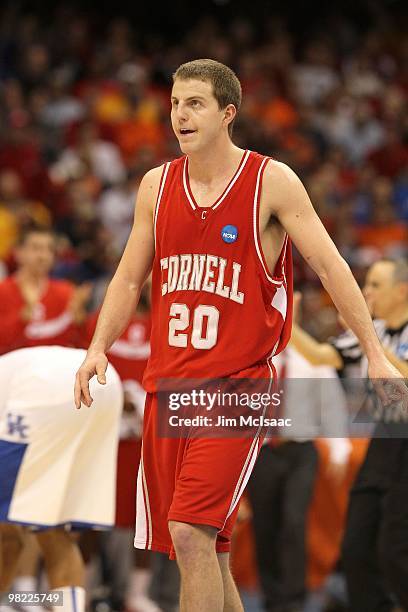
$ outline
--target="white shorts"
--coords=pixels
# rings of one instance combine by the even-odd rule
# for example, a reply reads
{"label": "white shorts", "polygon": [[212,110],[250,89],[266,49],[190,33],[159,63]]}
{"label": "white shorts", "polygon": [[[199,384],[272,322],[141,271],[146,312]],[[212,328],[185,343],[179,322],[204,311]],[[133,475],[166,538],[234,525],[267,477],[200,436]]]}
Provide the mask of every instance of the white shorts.
{"label": "white shorts", "polygon": [[13,352],[0,358],[0,385],[2,399],[0,413],[0,522],[12,522],[40,528],[58,526],[106,528],[113,524],[115,511],[116,466],[120,418],[123,400],[122,386],[118,375],[111,365],[107,370],[107,385],[101,386],[93,379],[90,386],[94,401],[90,409],[84,406],[79,410],[75,409],[73,398],[74,375],[85,356],[85,351],[58,347],[38,347]]}

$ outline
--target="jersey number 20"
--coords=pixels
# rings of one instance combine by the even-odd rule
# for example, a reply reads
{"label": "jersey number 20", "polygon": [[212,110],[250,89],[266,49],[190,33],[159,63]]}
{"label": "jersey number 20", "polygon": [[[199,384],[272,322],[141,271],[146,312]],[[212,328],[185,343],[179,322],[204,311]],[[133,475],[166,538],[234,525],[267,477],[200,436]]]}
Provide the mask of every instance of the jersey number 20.
{"label": "jersey number 20", "polygon": [[[192,314],[192,322],[191,345],[197,349],[210,349],[214,347],[217,341],[218,334],[219,312],[215,306],[203,305],[199,305],[194,310]],[[188,346],[188,334],[182,332],[188,328],[191,319],[190,310],[186,304],[173,303],[170,308],[170,312],[169,331],[168,338],[170,346],[185,348]]]}

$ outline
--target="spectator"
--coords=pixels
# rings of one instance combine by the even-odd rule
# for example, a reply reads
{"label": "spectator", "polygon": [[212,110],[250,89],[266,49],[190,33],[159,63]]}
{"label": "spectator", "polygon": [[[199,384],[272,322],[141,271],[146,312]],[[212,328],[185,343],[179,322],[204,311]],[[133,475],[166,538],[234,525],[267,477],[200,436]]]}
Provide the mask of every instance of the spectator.
{"label": "spectator", "polygon": [[125,169],[119,152],[116,146],[112,143],[100,139],[96,125],[90,122],[86,122],[79,129],[77,144],[74,148],[65,149],[58,161],[51,167],[51,175],[54,180],[61,181],[66,180],[71,177],[81,177],[85,172],[90,171],[104,184],[109,185],[117,183],[124,180],[125,176]]}
{"label": "spectator", "polygon": [[85,286],[76,290],[71,283],[49,279],[49,274],[54,262],[55,238],[50,229],[34,228],[26,229],[21,237],[19,245],[16,251],[17,269],[16,273],[8,277],[0,283],[0,354],[19,348],[42,345],[80,346],[84,340],[81,336],[82,306],[89,296],[89,288]]}

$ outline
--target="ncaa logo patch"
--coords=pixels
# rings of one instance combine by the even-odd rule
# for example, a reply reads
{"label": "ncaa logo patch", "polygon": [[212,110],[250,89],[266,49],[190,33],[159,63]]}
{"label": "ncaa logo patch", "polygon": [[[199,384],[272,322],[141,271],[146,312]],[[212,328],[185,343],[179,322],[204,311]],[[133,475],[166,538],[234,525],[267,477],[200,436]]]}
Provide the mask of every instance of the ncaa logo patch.
{"label": "ncaa logo patch", "polygon": [[224,242],[228,243],[232,243],[236,241],[238,237],[238,230],[236,226],[232,225],[227,225],[222,228],[221,232],[221,236]]}

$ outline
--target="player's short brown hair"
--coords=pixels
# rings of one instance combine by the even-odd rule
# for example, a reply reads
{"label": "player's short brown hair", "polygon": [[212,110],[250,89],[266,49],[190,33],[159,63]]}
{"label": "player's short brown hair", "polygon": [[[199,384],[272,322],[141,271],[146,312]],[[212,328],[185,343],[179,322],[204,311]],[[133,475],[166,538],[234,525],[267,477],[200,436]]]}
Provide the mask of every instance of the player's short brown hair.
{"label": "player's short brown hair", "polygon": [[33,222],[22,228],[19,234],[17,242],[17,246],[23,246],[27,241],[30,236],[34,234],[48,235],[56,241],[56,235],[53,229],[50,227],[42,225]]}
{"label": "player's short brown hair", "polygon": [[[198,59],[180,65],[173,75],[173,83],[177,79],[185,80],[192,79],[201,80],[205,82],[209,82],[212,86],[214,96],[218,103],[220,109],[226,108],[229,104],[233,104],[238,112],[241,104],[242,91],[240,82],[233,70],[227,66],[217,61],[210,59]],[[228,130],[231,137],[234,120],[228,126]]]}

